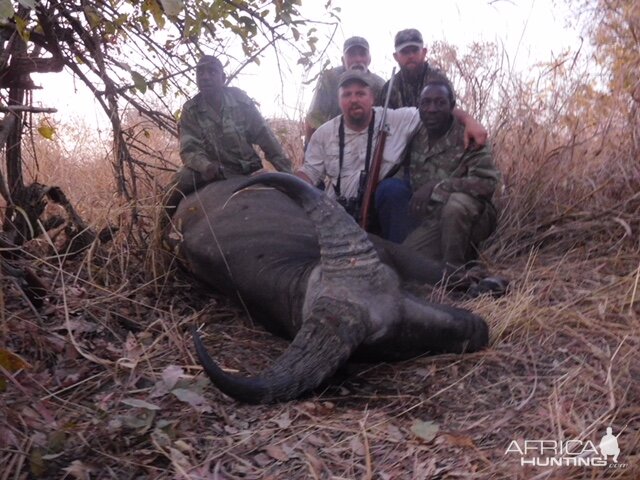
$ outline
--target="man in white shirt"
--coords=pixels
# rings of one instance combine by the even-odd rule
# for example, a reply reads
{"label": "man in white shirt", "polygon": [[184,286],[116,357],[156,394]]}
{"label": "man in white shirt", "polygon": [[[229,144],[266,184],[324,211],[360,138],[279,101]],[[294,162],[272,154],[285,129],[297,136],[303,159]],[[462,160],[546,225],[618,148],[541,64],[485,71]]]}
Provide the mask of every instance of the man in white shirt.
{"label": "man in white shirt", "polygon": [[[358,197],[361,182],[371,163],[383,111],[383,107],[374,107],[375,99],[371,89],[369,77],[356,70],[349,70],[340,77],[338,95],[342,114],[323,124],[311,137],[305,156],[304,165],[295,173],[301,178],[314,185],[319,181],[325,181],[325,189],[329,197],[338,199],[344,206],[352,206]],[[401,162],[407,143],[421,122],[415,107],[387,111],[386,124],[390,127],[386,140],[380,174],[380,179],[384,178]],[[353,216],[358,212],[349,211]]]}

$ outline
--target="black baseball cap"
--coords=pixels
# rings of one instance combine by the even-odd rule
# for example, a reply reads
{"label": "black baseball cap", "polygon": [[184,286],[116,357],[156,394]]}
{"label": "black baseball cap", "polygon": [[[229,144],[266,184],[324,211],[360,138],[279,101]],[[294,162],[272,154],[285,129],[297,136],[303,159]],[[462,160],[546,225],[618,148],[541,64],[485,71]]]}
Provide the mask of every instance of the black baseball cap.
{"label": "black baseball cap", "polygon": [[400,52],[404,48],[408,46],[415,46],[419,48],[424,48],[424,43],[423,38],[420,32],[416,29],[407,29],[399,31],[396,35],[394,43],[396,52]]}

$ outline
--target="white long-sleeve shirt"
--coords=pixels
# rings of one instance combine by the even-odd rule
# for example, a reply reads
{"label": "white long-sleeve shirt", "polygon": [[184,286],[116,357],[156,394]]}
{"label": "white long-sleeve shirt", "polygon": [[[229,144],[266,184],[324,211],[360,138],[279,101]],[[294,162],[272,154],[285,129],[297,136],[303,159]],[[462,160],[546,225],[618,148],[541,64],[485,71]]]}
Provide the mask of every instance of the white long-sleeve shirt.
{"label": "white long-sleeve shirt", "polygon": [[[360,173],[364,168],[367,148],[368,132],[367,128],[357,133],[344,125],[345,136],[343,164],[341,172],[339,165],[339,128],[341,116],[337,116],[319,127],[310,139],[305,155],[305,159],[300,171],[307,175],[315,185],[320,179],[325,181],[327,195],[332,198],[336,197],[335,188],[339,173],[341,178],[340,193],[347,198],[352,198],[357,196]],[[386,123],[390,128],[386,140],[380,174],[380,180],[395,166],[402,162],[405,150],[410,139],[421,123],[418,110],[412,107],[387,110]],[[374,131],[374,137],[372,141],[371,158],[375,150],[377,133],[379,131],[383,107],[374,107],[375,114]]]}

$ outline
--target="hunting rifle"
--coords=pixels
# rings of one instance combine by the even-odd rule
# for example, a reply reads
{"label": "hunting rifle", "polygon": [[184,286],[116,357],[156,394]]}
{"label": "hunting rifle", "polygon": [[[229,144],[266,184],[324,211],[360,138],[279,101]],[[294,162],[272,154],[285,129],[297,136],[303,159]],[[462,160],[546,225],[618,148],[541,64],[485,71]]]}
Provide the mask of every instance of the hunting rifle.
{"label": "hunting rifle", "polygon": [[395,74],[395,68],[394,66],[387,91],[379,128],[377,133],[376,144],[369,173],[367,176],[366,186],[363,198],[360,219],[360,226],[366,231],[368,227],[368,221],[375,191],[378,181],[380,173],[386,139],[389,132],[389,128],[386,124],[386,116],[393,85]]}

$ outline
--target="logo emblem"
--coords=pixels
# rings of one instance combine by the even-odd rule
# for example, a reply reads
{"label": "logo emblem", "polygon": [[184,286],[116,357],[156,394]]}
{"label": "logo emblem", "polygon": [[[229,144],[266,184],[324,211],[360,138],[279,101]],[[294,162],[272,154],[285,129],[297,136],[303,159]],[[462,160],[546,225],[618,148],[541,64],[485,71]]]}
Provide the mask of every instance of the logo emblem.
{"label": "logo emblem", "polygon": [[618,463],[618,456],[620,453],[620,449],[618,445],[617,436],[613,435],[611,427],[607,427],[606,432],[607,432],[602,438],[599,445],[602,455],[606,461],[608,456],[613,456],[612,463]]}

